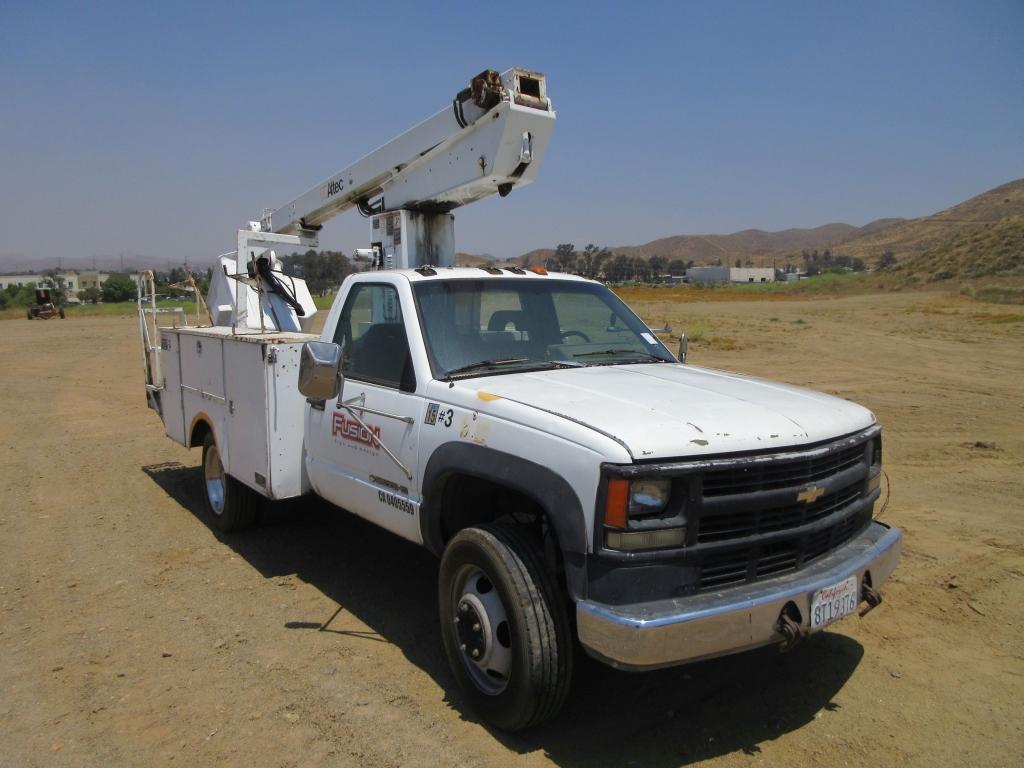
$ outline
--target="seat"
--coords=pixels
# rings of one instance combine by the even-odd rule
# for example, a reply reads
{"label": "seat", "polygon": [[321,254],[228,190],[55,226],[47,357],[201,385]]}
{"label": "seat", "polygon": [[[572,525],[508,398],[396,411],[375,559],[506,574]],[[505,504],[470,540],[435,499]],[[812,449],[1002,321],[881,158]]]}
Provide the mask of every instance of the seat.
{"label": "seat", "polygon": [[524,312],[521,310],[497,310],[491,316],[488,322],[488,331],[505,331],[509,323],[513,324],[515,330],[520,331],[524,330]]}
{"label": "seat", "polygon": [[345,374],[357,377],[363,377],[397,386],[402,382],[403,376],[410,364],[408,344],[404,325],[400,323],[379,323],[371,326],[356,344]]}

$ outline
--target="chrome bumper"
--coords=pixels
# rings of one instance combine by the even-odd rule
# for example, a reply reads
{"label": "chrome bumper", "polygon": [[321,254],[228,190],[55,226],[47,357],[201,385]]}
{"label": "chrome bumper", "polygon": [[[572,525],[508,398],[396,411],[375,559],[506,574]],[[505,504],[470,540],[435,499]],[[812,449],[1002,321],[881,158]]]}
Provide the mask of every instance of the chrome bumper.
{"label": "chrome bumper", "polygon": [[585,601],[576,603],[579,639],[590,654],[618,668],[635,670],[655,668],[724,655],[782,641],[776,626],[781,611],[788,602],[793,602],[799,610],[803,629],[810,632],[809,612],[812,595],[817,590],[857,574],[859,585],[869,572],[871,585],[876,589],[889,577],[899,561],[902,537],[901,531],[873,521],[862,534],[839,549],[797,572],[767,580],[687,597],[625,606],[612,606]]}

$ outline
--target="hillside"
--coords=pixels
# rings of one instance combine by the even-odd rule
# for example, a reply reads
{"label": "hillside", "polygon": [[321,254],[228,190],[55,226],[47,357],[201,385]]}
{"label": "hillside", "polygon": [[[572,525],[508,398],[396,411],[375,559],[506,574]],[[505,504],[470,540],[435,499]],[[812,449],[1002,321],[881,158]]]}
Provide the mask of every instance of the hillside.
{"label": "hillside", "polygon": [[[882,218],[859,227],[843,223],[834,223],[808,229],[793,228],[774,232],[750,229],[729,234],[677,235],[638,245],[627,245],[610,248],[615,253],[647,259],[654,255],[704,264],[717,262],[731,264],[737,259],[760,265],[799,263],[802,251],[831,249],[838,254],[860,258],[873,265],[886,250],[892,251],[901,262],[945,245],[954,238],[981,230],[1007,217],[1024,214],[1024,178],[1000,186],[933,215],[914,219]],[[524,263],[543,263],[554,253],[553,249],[539,249],[526,253],[517,260]]]}
{"label": "hillside", "polygon": [[897,222],[874,232],[856,234],[846,238],[835,249],[842,254],[862,258],[872,264],[885,250],[890,250],[902,261],[938,247],[950,240],[980,230],[1007,217],[1024,214],[1024,179],[1019,179],[986,192],[945,210],[929,216]]}
{"label": "hillside", "polygon": [[994,222],[978,225],[967,231],[958,233],[924,252],[911,257],[893,269],[892,273],[927,281],[957,278],[968,279],[1024,275],[1024,214],[1016,214]]}
{"label": "hillside", "polygon": [[[738,259],[770,264],[773,257],[798,254],[803,250],[822,250],[865,229],[842,223],[832,223],[809,229],[794,228],[773,232],[757,229],[748,229],[729,234],[680,235],[659,239],[640,245],[626,245],[610,248],[617,254],[647,259],[656,255],[669,260],[693,261],[699,264],[721,261],[730,264]],[[555,252],[551,249],[537,249],[521,256],[529,263],[541,263]],[[873,222],[868,227],[877,225]]]}

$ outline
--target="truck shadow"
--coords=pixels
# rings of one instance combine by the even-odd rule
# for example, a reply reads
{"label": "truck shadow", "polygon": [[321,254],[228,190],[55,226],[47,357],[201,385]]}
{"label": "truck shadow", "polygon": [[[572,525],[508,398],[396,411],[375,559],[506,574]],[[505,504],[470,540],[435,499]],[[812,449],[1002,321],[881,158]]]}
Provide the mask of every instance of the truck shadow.
{"label": "truck shadow", "polygon": [[[770,648],[682,667],[643,673],[619,672],[577,653],[573,684],[564,710],[553,722],[521,735],[488,729],[505,747],[522,754],[540,751],[560,766],[597,765],[675,766],[735,752],[757,755],[761,745],[840,709],[834,699],[859,664],[865,651],[854,639],[826,631],[816,635],[786,654]],[[305,500],[273,506],[259,527],[241,534],[225,535],[211,527],[213,534],[268,578],[295,574],[339,605],[336,615],[297,617],[285,625],[298,630],[334,632],[346,641],[392,642],[408,660],[431,676],[446,693],[446,702],[467,721],[480,722],[466,705],[446,664],[437,626],[437,560],[426,551],[321,500]],[[210,528],[200,489],[197,468],[171,464],[142,467],[143,471],[172,498]],[[346,612],[373,631],[344,630]]]}

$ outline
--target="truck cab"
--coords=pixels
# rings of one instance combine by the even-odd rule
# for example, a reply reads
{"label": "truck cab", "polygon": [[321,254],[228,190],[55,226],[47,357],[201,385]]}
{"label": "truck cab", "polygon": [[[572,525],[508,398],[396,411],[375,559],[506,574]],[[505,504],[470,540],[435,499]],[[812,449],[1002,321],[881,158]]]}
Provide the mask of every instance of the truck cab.
{"label": "truck cab", "polygon": [[[436,553],[442,561],[439,597],[442,630],[451,666],[477,708],[502,727],[519,728],[549,716],[564,695],[574,633],[587,653],[621,669],[650,669],[798,639],[881,599],[878,589],[898,561],[901,534],[872,519],[881,474],[881,430],[872,413],[848,401],[798,388],[680,363],[637,316],[605,286],[582,278],[521,269],[426,269],[363,273],[347,279],[327,319],[322,336],[304,349],[299,382],[307,397],[304,454],[311,489],[322,497]],[[550,669],[531,680],[529,672],[546,659]]]}

